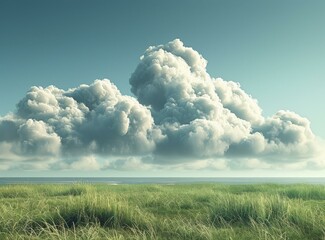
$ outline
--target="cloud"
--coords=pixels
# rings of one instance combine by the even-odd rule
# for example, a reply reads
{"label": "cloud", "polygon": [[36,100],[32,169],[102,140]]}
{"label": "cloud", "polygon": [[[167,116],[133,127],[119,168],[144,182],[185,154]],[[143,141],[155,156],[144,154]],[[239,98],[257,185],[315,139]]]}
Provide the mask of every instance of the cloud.
{"label": "cloud", "polygon": [[100,165],[99,164],[94,156],[84,156],[86,157],[82,157],[78,160],[72,163],[71,163],[70,167],[73,169],[78,170],[98,170],[100,169]]}
{"label": "cloud", "polygon": [[240,88],[240,84],[232,81],[224,81],[221,77],[213,80],[215,88],[216,93],[220,99],[224,107],[228,109],[237,116],[237,117],[250,122],[253,125],[257,125],[263,122],[264,119],[262,115],[262,109],[260,108],[256,99],[254,99]]}
{"label": "cloud", "polygon": [[300,158],[314,155],[315,137],[311,131],[309,121],[292,112],[286,111],[280,111],[270,118],[265,119],[262,115],[262,111],[256,100],[242,90],[238,83],[224,81],[220,78],[213,79],[206,71],[207,61],[197,52],[191,48],[185,47],[181,41],[177,39],[167,44],[154,47],[149,47],[141,58],[138,66],[130,78],[131,90],[141,103],[152,108],[152,115],[156,123],[166,137],[161,142],[157,143],[156,154],[165,155],[186,156],[185,160],[191,158],[204,158],[229,156],[270,158],[274,156],[278,158],[294,156]]}
{"label": "cloud", "polygon": [[[319,141],[311,130],[309,121],[293,112],[281,110],[265,119],[258,101],[244,91],[239,83],[211,77],[206,70],[207,62],[199,53],[177,39],[164,45],[149,47],[141,57],[138,65],[129,80],[134,97],[122,95],[116,86],[108,79],[96,80],[90,85],[83,84],[78,87],[66,90],[60,89],[54,86],[42,87],[32,87],[17,105],[17,110],[12,114],[0,118],[0,168],[5,169],[33,162],[41,166],[39,159],[49,159],[45,165],[53,168],[94,169],[148,169],[153,167],[172,165],[191,169],[262,168],[271,168],[276,165],[306,162],[319,154]],[[102,164],[96,160],[96,156],[104,157],[117,157],[115,161],[109,161]]]}
{"label": "cloud", "polygon": [[60,138],[53,130],[53,128],[44,122],[31,119],[25,121],[17,120],[13,118],[5,118],[0,120],[0,128],[1,134],[0,141],[2,147],[3,153],[7,152],[9,156],[10,155],[16,155],[31,156],[35,155],[40,157],[41,156],[55,156],[59,154],[61,145]]}
{"label": "cloud", "polygon": [[148,170],[153,169],[156,167],[149,163],[148,163],[141,157],[135,157],[131,156],[133,157],[120,158],[111,160],[106,160],[101,169],[104,170],[118,170],[122,171],[137,170]]}
{"label": "cloud", "polygon": [[155,141],[161,137],[160,130],[154,127],[154,123],[149,110],[132,97],[122,95],[113,83],[108,80],[97,80],[90,85],[82,85],[76,88],[65,91],[52,86],[46,88],[38,87],[32,87],[25,97],[19,102],[17,114],[19,118],[28,119],[33,119],[36,121],[43,121],[49,124],[54,131],[60,136],[63,154],[67,154],[72,153],[81,155],[86,153],[109,154],[113,155],[128,154],[138,154],[152,151],[155,145]]}

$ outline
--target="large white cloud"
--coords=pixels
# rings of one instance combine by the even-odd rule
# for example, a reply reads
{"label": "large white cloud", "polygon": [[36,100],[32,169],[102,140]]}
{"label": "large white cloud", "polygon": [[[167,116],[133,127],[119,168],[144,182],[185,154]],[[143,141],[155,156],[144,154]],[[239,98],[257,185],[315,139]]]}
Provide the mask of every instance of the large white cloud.
{"label": "large white cloud", "polygon": [[[276,164],[302,162],[314,157],[318,150],[318,142],[311,130],[309,121],[295,113],[281,110],[273,116],[266,118],[262,116],[262,110],[257,101],[240,87],[239,83],[211,77],[206,71],[207,61],[196,51],[184,45],[177,39],[166,44],[148,48],[145,52],[130,79],[131,90],[136,98],[121,94],[115,85],[107,79],[94,81],[91,85],[82,85],[73,89],[63,90],[53,86],[45,87],[32,87],[17,105],[17,111],[13,114],[0,118],[0,169],[8,169],[12,163],[31,161],[41,166],[39,159],[47,156],[50,164],[58,168],[84,168],[88,163],[92,169],[106,168],[124,169],[143,164],[143,166],[173,165],[188,168],[206,169],[210,166],[213,169],[239,168],[244,166],[264,168],[270,168]],[[96,156],[123,156],[120,160],[100,166],[95,157]],[[140,156],[151,156],[144,159]]]}
{"label": "large white cloud", "polygon": [[15,115],[3,117],[0,121],[0,143],[5,143],[2,150],[6,149],[6,158],[24,160],[37,159],[41,156],[57,156],[57,159],[68,159],[89,154],[110,155],[134,155],[152,152],[156,143],[162,136],[160,130],[155,127],[150,111],[135,99],[129,96],[123,96],[116,87],[108,80],[97,80],[90,85],[85,85],[65,91],[52,86],[45,88],[33,86],[23,99],[17,104],[17,111]]}
{"label": "large white cloud", "polygon": [[238,83],[225,81],[220,78],[212,79],[206,71],[207,61],[197,52],[191,48],[185,47],[181,41],[177,39],[167,44],[148,48],[142,57],[138,66],[130,79],[131,89],[141,103],[151,107],[155,122],[167,137],[157,145],[156,154],[165,154],[186,155],[196,158],[201,158],[227,156],[257,156],[262,157],[271,156],[291,155],[309,157],[314,153],[315,138],[312,132],[308,121],[296,114],[288,111],[280,111],[270,118],[266,119],[262,116],[262,111],[256,100],[242,90]]}
{"label": "large white cloud", "polygon": [[45,89],[33,87],[27,94],[25,98],[18,104],[18,115],[23,118],[31,118],[44,121],[51,125],[61,138],[64,152],[78,152],[82,154],[87,151],[103,154],[136,154],[150,151],[154,148],[156,138],[160,137],[159,129],[154,129],[153,119],[149,110],[132,97],[122,95],[113,83],[108,80],[97,80],[90,85],[82,85],[74,89],[70,89],[67,91],[61,90],[51,86]]}

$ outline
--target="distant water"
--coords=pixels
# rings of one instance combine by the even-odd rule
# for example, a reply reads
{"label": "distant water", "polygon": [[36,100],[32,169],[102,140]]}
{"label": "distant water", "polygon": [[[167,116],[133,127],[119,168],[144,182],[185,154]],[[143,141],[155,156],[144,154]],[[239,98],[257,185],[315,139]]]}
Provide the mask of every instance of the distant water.
{"label": "distant water", "polygon": [[255,184],[266,183],[289,184],[294,184],[298,183],[309,184],[320,184],[325,185],[325,178],[294,178],[290,177],[286,178],[246,178],[231,178],[233,177],[225,178],[183,178],[185,177],[177,178],[170,178],[166,177],[162,178],[156,177],[145,178],[133,177],[134,178],[122,177],[119,178],[115,177],[94,178],[76,177],[53,177],[49,178],[45,177],[8,177],[6,178],[0,178],[0,185],[9,184],[60,184],[83,183],[98,183],[115,185],[116,184],[181,184],[204,183],[211,183],[234,184]]}

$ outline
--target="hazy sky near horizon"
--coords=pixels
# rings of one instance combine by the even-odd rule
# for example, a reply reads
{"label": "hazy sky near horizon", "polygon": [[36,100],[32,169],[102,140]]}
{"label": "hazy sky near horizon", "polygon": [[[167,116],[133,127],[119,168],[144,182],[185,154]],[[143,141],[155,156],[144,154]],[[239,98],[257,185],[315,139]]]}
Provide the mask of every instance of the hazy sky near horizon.
{"label": "hazy sky near horizon", "polygon": [[[166,45],[175,39],[181,39],[184,48],[191,47],[208,61],[205,72],[215,79],[219,77],[226,81],[240,82],[240,89],[247,93],[246,99],[250,95],[258,101],[258,106],[263,112],[247,120],[243,108],[233,110],[234,106],[224,100],[223,106],[236,113],[239,119],[252,122],[254,133],[261,133],[269,142],[267,129],[274,125],[253,126],[258,121],[256,116],[271,117],[280,110],[291,110],[300,116],[281,113],[277,118],[282,120],[288,118],[299,119],[301,123],[300,115],[310,121],[312,134],[320,138],[325,138],[325,114],[323,107],[325,100],[325,69],[324,65],[325,61],[325,2],[321,0],[304,1],[300,0],[272,1],[207,1],[182,0],[176,1],[123,0],[117,1],[85,1],[81,0],[57,1],[34,0],[30,1],[2,0],[0,4],[0,116],[4,117],[11,112],[15,114],[20,108],[19,116],[27,120],[34,117],[28,115],[22,105],[16,106],[22,99],[27,99],[26,94],[33,85],[45,87],[52,85],[65,91],[60,97],[68,95],[76,98],[80,97],[79,90],[72,93],[67,89],[76,88],[83,83],[93,87],[94,80],[106,78],[121,91],[121,96],[117,94],[117,99],[142,109],[143,105],[156,106],[156,113],[152,113],[155,123],[165,124],[169,109],[160,114],[160,103],[143,96],[149,89],[143,87],[140,57],[149,46],[156,46],[178,57],[178,47]],[[221,170],[229,157],[223,154],[205,149],[208,153],[196,157],[206,161],[203,168],[207,171],[215,155],[223,159],[215,168]],[[39,164],[40,159],[31,160],[33,154],[39,150],[24,149],[23,153],[29,156],[26,161],[19,157],[9,161],[23,161],[22,167],[15,166],[17,172],[24,168],[31,170],[25,163],[31,161],[41,169],[54,162]],[[71,158],[64,163],[75,171],[97,161],[93,155],[73,166],[75,160]],[[43,129],[44,133],[54,137],[56,125],[51,130],[46,126],[26,122],[21,124],[26,127],[26,134],[34,127]],[[137,159],[132,157],[127,163],[130,169],[134,166],[138,167],[143,161],[147,164],[160,160]],[[177,142],[178,135],[170,130],[158,126],[162,134]],[[262,165],[249,153],[250,164],[268,170],[264,163],[270,164],[269,157]],[[137,157],[141,151],[148,153],[150,148],[159,141],[150,139],[145,145],[148,149],[135,150]],[[238,143],[231,154],[241,148],[239,139],[228,137],[227,144]],[[141,103],[128,103],[124,95],[135,96]],[[180,124],[188,124],[195,118],[213,120],[201,115],[190,120],[178,119]],[[44,154],[52,153],[54,148],[61,148],[56,138],[51,138],[54,147]],[[155,53],[154,49],[143,61],[150,64]],[[108,163],[106,168],[112,167],[117,170],[122,162]],[[247,133],[243,126],[243,139],[256,139]],[[159,155],[163,153],[170,143],[161,144]],[[236,162],[234,169],[251,168]],[[4,155],[0,157],[0,165],[8,165]],[[218,86],[233,88],[220,81]],[[187,168],[191,171],[196,168],[192,163]],[[103,159],[108,150],[99,153]],[[172,169],[176,172],[183,167],[178,166]],[[104,81],[102,85],[113,91]],[[197,132],[197,125],[193,125],[193,131]],[[60,169],[65,167],[56,165],[55,168]],[[176,101],[177,107],[183,104]],[[273,170],[282,168],[277,165]],[[147,165],[140,171],[146,171]],[[299,137],[309,139],[305,135]],[[62,139],[64,134],[57,136]],[[69,156],[73,155],[69,150]]]}

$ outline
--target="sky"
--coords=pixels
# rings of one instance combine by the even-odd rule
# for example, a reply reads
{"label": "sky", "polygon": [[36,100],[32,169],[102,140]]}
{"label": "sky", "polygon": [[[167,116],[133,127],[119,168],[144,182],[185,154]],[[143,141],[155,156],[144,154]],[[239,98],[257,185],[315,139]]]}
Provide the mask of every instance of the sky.
{"label": "sky", "polygon": [[30,1],[0,0],[0,176],[230,176],[323,176],[325,163],[323,150],[325,134],[325,114],[322,108],[325,98],[323,92],[325,88],[325,27],[325,2],[321,0],[304,1],[300,0],[272,1],[197,1],[193,0],[165,1],[106,1],[60,0],[54,1],[34,0]]}

